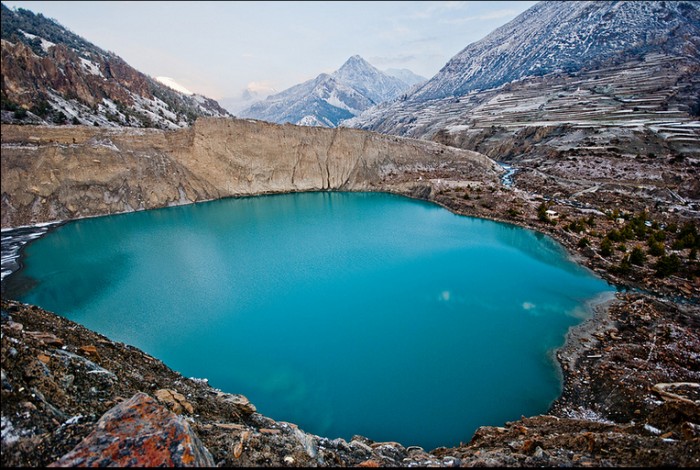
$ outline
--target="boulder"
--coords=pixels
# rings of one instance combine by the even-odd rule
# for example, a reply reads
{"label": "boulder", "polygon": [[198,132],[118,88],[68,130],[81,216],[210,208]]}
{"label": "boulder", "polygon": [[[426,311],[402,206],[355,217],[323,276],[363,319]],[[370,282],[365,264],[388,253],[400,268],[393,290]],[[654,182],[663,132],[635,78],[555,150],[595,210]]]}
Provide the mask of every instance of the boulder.
{"label": "boulder", "polygon": [[120,467],[135,466],[141,467],[174,466],[215,466],[213,458],[184,419],[168,410],[147,394],[139,392],[130,399],[122,402],[112,408],[101,417],[93,431],[71,451],[52,464],[51,467],[84,466],[116,466]]}

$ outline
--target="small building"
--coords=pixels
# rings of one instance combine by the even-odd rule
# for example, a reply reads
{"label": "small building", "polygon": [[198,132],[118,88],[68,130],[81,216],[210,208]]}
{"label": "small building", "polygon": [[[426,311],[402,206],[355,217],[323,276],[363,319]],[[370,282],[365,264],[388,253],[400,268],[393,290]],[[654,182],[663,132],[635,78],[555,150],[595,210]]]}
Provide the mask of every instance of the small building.
{"label": "small building", "polygon": [[558,219],[559,217],[559,213],[553,210],[549,209],[545,211],[545,215],[546,214],[548,218],[553,219]]}

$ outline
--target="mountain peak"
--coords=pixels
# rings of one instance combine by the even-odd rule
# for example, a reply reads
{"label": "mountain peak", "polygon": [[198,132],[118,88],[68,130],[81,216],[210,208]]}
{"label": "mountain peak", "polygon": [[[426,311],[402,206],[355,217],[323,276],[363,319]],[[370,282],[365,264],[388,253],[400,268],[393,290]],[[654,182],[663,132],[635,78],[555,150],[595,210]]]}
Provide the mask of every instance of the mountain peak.
{"label": "mountain peak", "polygon": [[353,117],[371,106],[394,98],[409,88],[408,84],[399,79],[384,73],[377,69],[359,55],[353,55],[336,71],[330,74],[322,73],[315,78],[294,86],[274,95],[270,95],[264,102],[258,102],[239,112],[240,116],[273,121],[279,123],[291,122],[296,124],[335,127],[342,121]]}
{"label": "mountain peak", "polygon": [[366,60],[359,55],[356,54],[347,59],[347,61],[341,67],[341,68],[347,65],[352,64],[359,64],[372,67],[371,66]]}

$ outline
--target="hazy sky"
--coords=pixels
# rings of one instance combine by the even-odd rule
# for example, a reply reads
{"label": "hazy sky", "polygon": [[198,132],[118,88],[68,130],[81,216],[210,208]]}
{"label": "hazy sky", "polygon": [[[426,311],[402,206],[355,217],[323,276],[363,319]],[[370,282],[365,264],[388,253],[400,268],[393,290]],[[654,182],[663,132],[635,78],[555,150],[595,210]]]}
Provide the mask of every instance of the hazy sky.
{"label": "hazy sky", "polygon": [[350,56],[358,54],[379,69],[406,68],[427,78],[438,72],[452,56],[534,5],[536,1],[464,1],[430,2],[374,1],[282,2],[164,1],[2,1],[8,7],[21,7],[54,19],[67,28],[103,49],[114,52],[135,68],[149,75],[170,77],[190,90],[218,100],[240,96],[244,89],[260,90],[273,88],[278,91],[339,68]]}

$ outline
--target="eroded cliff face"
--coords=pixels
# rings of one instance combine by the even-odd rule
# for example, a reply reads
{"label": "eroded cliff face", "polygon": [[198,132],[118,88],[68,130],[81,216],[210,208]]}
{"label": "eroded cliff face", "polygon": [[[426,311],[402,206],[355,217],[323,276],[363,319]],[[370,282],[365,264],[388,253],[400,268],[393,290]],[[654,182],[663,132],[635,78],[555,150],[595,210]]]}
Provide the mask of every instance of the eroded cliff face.
{"label": "eroded cliff face", "polygon": [[250,120],[214,118],[198,120],[192,128],[173,131],[146,129],[109,129],[85,127],[2,126],[2,227],[13,227],[52,221],[157,208],[225,197],[284,192],[326,190],[379,190],[426,196],[443,185],[495,183],[502,169],[489,158],[475,152],[451,148],[435,143],[382,135],[353,129],[327,129],[273,124]]}

